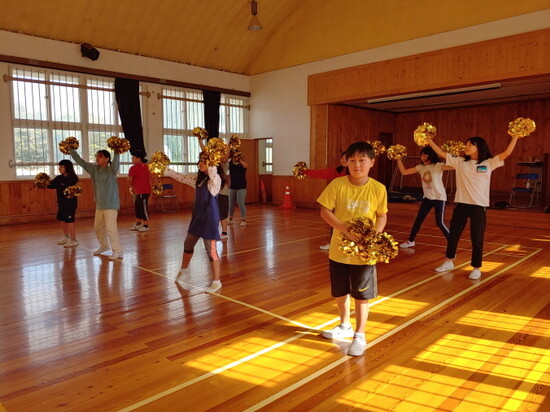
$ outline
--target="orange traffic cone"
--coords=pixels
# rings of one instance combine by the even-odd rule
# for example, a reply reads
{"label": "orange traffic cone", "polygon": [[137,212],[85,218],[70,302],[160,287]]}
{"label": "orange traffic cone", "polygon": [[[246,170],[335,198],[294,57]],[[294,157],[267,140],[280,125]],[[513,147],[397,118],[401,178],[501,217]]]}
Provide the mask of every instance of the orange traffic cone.
{"label": "orange traffic cone", "polygon": [[286,186],[285,191],[283,202],[283,203],[280,207],[284,209],[294,209],[295,207],[292,203],[292,201],[290,193],[289,186]]}

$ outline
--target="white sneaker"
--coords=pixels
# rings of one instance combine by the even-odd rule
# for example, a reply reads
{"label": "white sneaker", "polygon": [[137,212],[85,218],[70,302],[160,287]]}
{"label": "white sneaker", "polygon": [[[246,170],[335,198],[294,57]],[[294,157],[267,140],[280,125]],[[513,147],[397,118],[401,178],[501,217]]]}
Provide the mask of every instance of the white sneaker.
{"label": "white sneaker", "polygon": [[149,227],[145,226],[141,226],[136,230],[140,232],[145,232],[149,231]]}
{"label": "white sneaker", "polygon": [[481,273],[480,269],[475,269],[469,274],[468,278],[470,279],[477,280],[481,278]]}
{"label": "white sneaker", "polygon": [[330,248],[330,243],[326,244],[318,247],[320,248],[318,249],[325,250],[329,250]]}
{"label": "white sneaker", "polygon": [[222,286],[221,281],[213,281],[205,290],[205,292],[209,293],[213,293],[219,290]]}
{"label": "white sneaker", "polygon": [[399,245],[400,248],[410,248],[415,246],[415,242],[413,241],[407,241]]}
{"label": "white sneaker", "polygon": [[139,230],[141,227],[142,226],[141,223],[135,223],[130,229],[130,230],[135,231]]}
{"label": "white sneaker", "polygon": [[184,269],[182,269],[184,268],[180,269],[175,279],[176,284],[177,283],[181,281],[183,279],[184,275]]}
{"label": "white sneaker", "polygon": [[243,221],[240,222],[240,227],[244,227],[247,226],[247,222],[243,220]]}
{"label": "white sneaker", "polygon": [[64,236],[64,237],[60,239],[57,243],[59,245],[63,245],[67,243],[70,239],[70,237],[68,236]]}
{"label": "white sneaker", "polygon": [[335,339],[348,338],[353,337],[355,332],[354,331],[352,327],[350,326],[346,328],[342,328],[341,325],[338,325],[333,328],[329,330],[323,331],[321,331],[322,338],[323,337],[327,339]]}
{"label": "white sneaker", "polygon": [[435,268],[435,271],[440,273],[448,271],[454,268],[454,266],[453,262],[449,260],[445,260],[439,267]]}
{"label": "white sneaker", "polygon": [[93,252],[93,255],[100,255],[105,252],[110,251],[110,249],[106,248],[100,248],[102,247],[99,248]]}
{"label": "white sneaker", "polygon": [[121,255],[120,254],[119,252],[114,252],[107,258],[110,260],[115,260],[119,259]]}
{"label": "white sneaker", "polygon": [[75,247],[79,245],[79,242],[76,240],[70,240],[64,244],[64,248],[68,248]]}
{"label": "white sneaker", "polygon": [[350,356],[362,356],[365,352],[367,348],[366,339],[363,337],[359,337],[355,336],[348,350],[347,354]]}

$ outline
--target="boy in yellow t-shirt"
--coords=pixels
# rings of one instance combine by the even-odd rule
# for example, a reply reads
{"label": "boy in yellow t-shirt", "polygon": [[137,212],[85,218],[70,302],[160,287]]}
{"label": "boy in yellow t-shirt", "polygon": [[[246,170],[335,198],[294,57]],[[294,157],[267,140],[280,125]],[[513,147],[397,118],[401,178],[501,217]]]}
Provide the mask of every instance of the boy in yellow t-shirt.
{"label": "boy in yellow t-shirt", "polygon": [[[329,265],[331,284],[331,295],[335,297],[339,312],[341,323],[330,330],[321,332],[323,337],[329,339],[354,337],[352,343],[348,350],[348,355],[359,356],[364,354],[367,346],[364,332],[368,314],[368,300],[377,297],[377,274],[375,265],[366,265],[360,258],[346,255],[339,250],[337,239],[342,231],[348,238],[358,240],[355,235],[347,231],[346,222],[355,217],[367,217],[373,220],[376,232],[382,232],[387,222],[387,192],[384,185],[368,176],[375,161],[375,153],[373,147],[365,142],[356,142],[349,146],[346,152],[349,175],[334,179],[325,189],[316,201],[321,205],[321,217],[334,229],[331,239],[329,255]],[[356,330],[352,329],[350,319],[350,296],[355,299]]]}

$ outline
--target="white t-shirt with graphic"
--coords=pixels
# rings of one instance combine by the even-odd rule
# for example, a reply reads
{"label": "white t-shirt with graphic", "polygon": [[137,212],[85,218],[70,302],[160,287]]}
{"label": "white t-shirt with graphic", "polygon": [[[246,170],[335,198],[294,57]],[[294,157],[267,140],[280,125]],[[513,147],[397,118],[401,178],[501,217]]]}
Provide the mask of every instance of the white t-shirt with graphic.
{"label": "white t-shirt with graphic", "polygon": [[504,165],[504,161],[497,156],[486,160],[478,164],[476,159],[467,161],[462,157],[448,155],[446,158],[446,164],[454,168],[456,175],[456,188],[455,203],[461,203],[475,205],[486,207],[490,205],[490,182],[492,171]]}
{"label": "white t-shirt with graphic", "polygon": [[443,163],[436,163],[427,165],[420,164],[415,167],[421,177],[421,179],[424,197],[431,200],[437,200],[446,201],[447,199],[446,191],[443,182]]}

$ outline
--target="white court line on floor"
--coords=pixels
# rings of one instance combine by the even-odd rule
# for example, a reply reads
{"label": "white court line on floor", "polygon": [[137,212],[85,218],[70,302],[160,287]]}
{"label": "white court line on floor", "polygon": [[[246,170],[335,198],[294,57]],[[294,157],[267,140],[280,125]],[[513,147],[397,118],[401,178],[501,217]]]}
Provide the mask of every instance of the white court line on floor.
{"label": "white court line on floor", "polygon": [[[146,405],[185,388],[223,372],[285,345],[312,333],[310,329],[309,331],[299,333],[282,341],[266,348],[230,363],[215,370],[199,376],[143,400],[120,410],[122,412],[129,412]],[[398,291],[389,296],[376,300],[370,304],[371,307],[383,302],[390,298],[398,295],[445,274],[447,272],[443,272],[429,278],[429,280],[423,280],[400,291]],[[320,330],[330,325],[339,320],[339,318],[335,318],[317,326],[312,330]],[[468,291],[482,284],[508,269],[507,267],[496,274],[478,283],[467,289]],[[384,340],[398,331],[391,331],[369,343],[369,347],[381,341],[380,338],[385,336]],[[348,359],[348,357],[343,357],[343,361],[339,360],[328,366],[334,367]],[[508,246],[504,244],[501,247],[485,254],[486,256]],[[543,250],[539,249],[528,256],[523,258],[521,261]],[[468,264],[469,261],[455,266],[455,269]],[[245,303],[231,299],[234,303],[243,304]],[[510,268],[521,262],[518,262],[508,267]],[[220,297],[225,298],[227,296],[215,294]],[[326,367],[320,370],[330,370]],[[244,304],[252,308],[252,305]],[[420,314],[420,318],[426,315]]]}
{"label": "white court line on floor", "polygon": [[[368,343],[367,348],[368,349],[385,340],[403,329],[438,310],[458,298],[488,282],[508,270],[514,267],[543,250],[539,249],[504,268],[485,279],[467,288],[437,305],[420,314],[392,330]],[[349,357],[345,356],[315,372],[303,379],[287,387],[281,391],[245,410],[245,412],[249,412],[256,411],[270,404],[291,392],[305,385],[320,376],[341,364],[348,361]]]}

